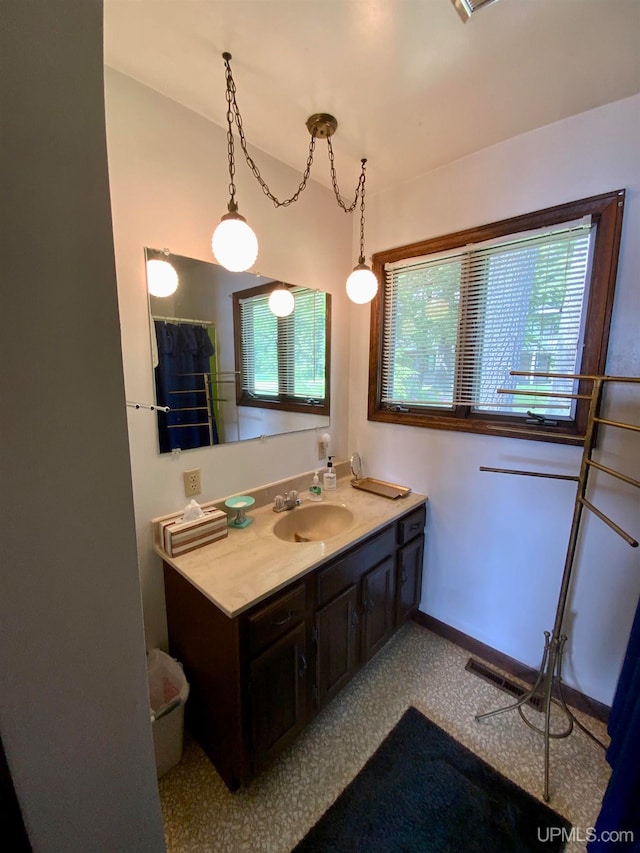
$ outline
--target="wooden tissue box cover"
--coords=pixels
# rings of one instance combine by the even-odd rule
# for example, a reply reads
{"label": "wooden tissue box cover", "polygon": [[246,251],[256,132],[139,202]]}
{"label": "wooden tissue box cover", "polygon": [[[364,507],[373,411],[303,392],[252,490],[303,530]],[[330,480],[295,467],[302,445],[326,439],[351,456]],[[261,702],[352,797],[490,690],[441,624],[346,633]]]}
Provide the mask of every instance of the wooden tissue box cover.
{"label": "wooden tissue box cover", "polygon": [[173,519],[160,522],[160,543],[169,556],[179,556],[222,538],[228,536],[227,514],[220,510],[205,511],[205,516],[196,520],[184,522],[180,520]]}

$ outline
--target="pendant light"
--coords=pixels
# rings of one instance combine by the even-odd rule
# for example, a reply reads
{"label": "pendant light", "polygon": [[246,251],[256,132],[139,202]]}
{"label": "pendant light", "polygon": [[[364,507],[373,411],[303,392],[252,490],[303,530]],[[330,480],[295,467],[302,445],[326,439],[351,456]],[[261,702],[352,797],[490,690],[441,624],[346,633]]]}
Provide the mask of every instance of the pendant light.
{"label": "pendant light", "polygon": [[237,212],[237,206],[234,201],[229,201],[229,212],[223,216],[212,237],[212,250],[219,263],[229,271],[242,272],[250,268],[256,260],[258,251],[258,244],[256,236],[244,217]]}
{"label": "pendant light", "polygon": [[364,251],[365,195],[365,172],[366,160],[362,159],[362,165],[360,191],[361,210],[360,225],[360,251],[358,263],[354,268],[347,280],[346,287],[347,294],[353,303],[360,304],[365,304],[370,302],[376,294],[378,289],[378,281],[370,267],[366,265]]}
{"label": "pendant light", "polygon": [[232,106],[235,88],[229,63],[231,55],[225,52],[223,56],[226,65],[227,83],[226,93],[227,103],[227,132],[230,200],[228,204],[228,213],[223,216],[212,237],[212,246],[213,254],[221,265],[230,271],[241,272],[250,268],[257,258],[258,246],[256,235],[247,223],[245,218],[238,213],[238,206],[235,200],[236,189],[234,180],[235,172],[234,141],[232,128],[234,117]]}
{"label": "pendant light", "polygon": [[[248,166],[264,192],[276,208],[289,206],[297,201],[307,185],[314,157],[316,138],[323,138],[327,140],[332,187],[338,204],[347,213],[352,213],[360,199],[361,216],[359,261],[347,282],[347,293],[350,299],[358,304],[365,304],[375,296],[378,287],[376,278],[365,262],[364,248],[365,178],[365,158],[361,161],[362,167],[353,202],[347,207],[341,196],[338,186],[331,137],[337,129],[338,123],[334,116],[326,113],[315,113],[307,119],[306,126],[311,136],[305,169],[298,188],[290,198],[280,200],[273,194],[248,150],[243,124],[236,98],[236,88],[230,66],[231,54],[226,52],[222,54],[225,65],[226,86],[228,159],[230,199],[227,212],[213,234],[212,245],[213,253],[220,264],[231,271],[243,271],[249,268],[257,259],[258,245],[257,238],[244,217],[239,214],[235,196],[235,154],[233,128],[235,122],[241,147]],[[285,297],[274,297],[274,303]]]}

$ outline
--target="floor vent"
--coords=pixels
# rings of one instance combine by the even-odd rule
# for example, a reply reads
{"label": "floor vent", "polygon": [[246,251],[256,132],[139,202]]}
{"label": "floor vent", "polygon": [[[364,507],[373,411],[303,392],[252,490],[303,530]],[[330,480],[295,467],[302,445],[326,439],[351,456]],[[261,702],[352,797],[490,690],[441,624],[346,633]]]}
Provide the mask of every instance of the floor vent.
{"label": "floor vent", "polygon": [[[526,691],[519,685],[474,659],[470,658],[466,664],[465,669],[481,678],[509,694],[516,699],[520,698]],[[542,697],[538,696],[534,696],[527,699],[527,704],[539,711],[542,709]]]}

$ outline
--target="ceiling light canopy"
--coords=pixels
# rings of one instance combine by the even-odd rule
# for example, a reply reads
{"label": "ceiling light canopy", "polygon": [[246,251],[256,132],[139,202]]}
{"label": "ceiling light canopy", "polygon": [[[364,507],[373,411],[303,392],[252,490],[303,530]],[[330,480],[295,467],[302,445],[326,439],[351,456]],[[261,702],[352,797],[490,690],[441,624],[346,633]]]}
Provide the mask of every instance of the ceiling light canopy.
{"label": "ceiling light canopy", "polygon": [[225,63],[226,82],[228,159],[230,199],[228,205],[228,213],[223,216],[213,235],[212,242],[213,253],[220,264],[231,271],[243,271],[251,267],[257,258],[258,246],[257,238],[244,217],[239,214],[236,199],[235,172],[235,146],[233,125],[236,125],[240,144],[247,163],[263,191],[276,207],[286,207],[296,202],[307,185],[314,157],[316,139],[326,139],[330,164],[330,175],[337,204],[347,213],[353,212],[360,200],[360,254],[357,265],[347,281],[347,293],[350,299],[358,304],[364,304],[371,301],[378,289],[377,279],[365,262],[364,247],[365,195],[365,171],[366,159],[361,160],[361,171],[356,188],[354,201],[349,206],[344,202],[338,188],[331,137],[337,131],[337,120],[329,114],[317,113],[307,119],[306,125],[311,137],[305,170],[298,188],[290,198],[280,200],[272,193],[247,149],[247,144],[242,121],[236,98],[236,88],[230,65],[231,55],[225,51],[222,55]]}

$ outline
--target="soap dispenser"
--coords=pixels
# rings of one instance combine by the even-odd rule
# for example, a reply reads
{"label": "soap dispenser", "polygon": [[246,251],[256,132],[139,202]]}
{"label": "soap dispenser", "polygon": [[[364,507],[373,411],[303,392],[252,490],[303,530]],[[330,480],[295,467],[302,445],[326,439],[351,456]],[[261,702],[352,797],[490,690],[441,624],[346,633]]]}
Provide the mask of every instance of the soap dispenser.
{"label": "soap dispenser", "polygon": [[328,456],[327,470],[323,476],[323,484],[325,490],[336,490],[337,479],[336,474],[333,468],[332,456]]}
{"label": "soap dispenser", "polygon": [[309,501],[320,501],[322,498],[322,487],[321,487],[318,473],[317,470],[314,474],[311,486],[309,488]]}

